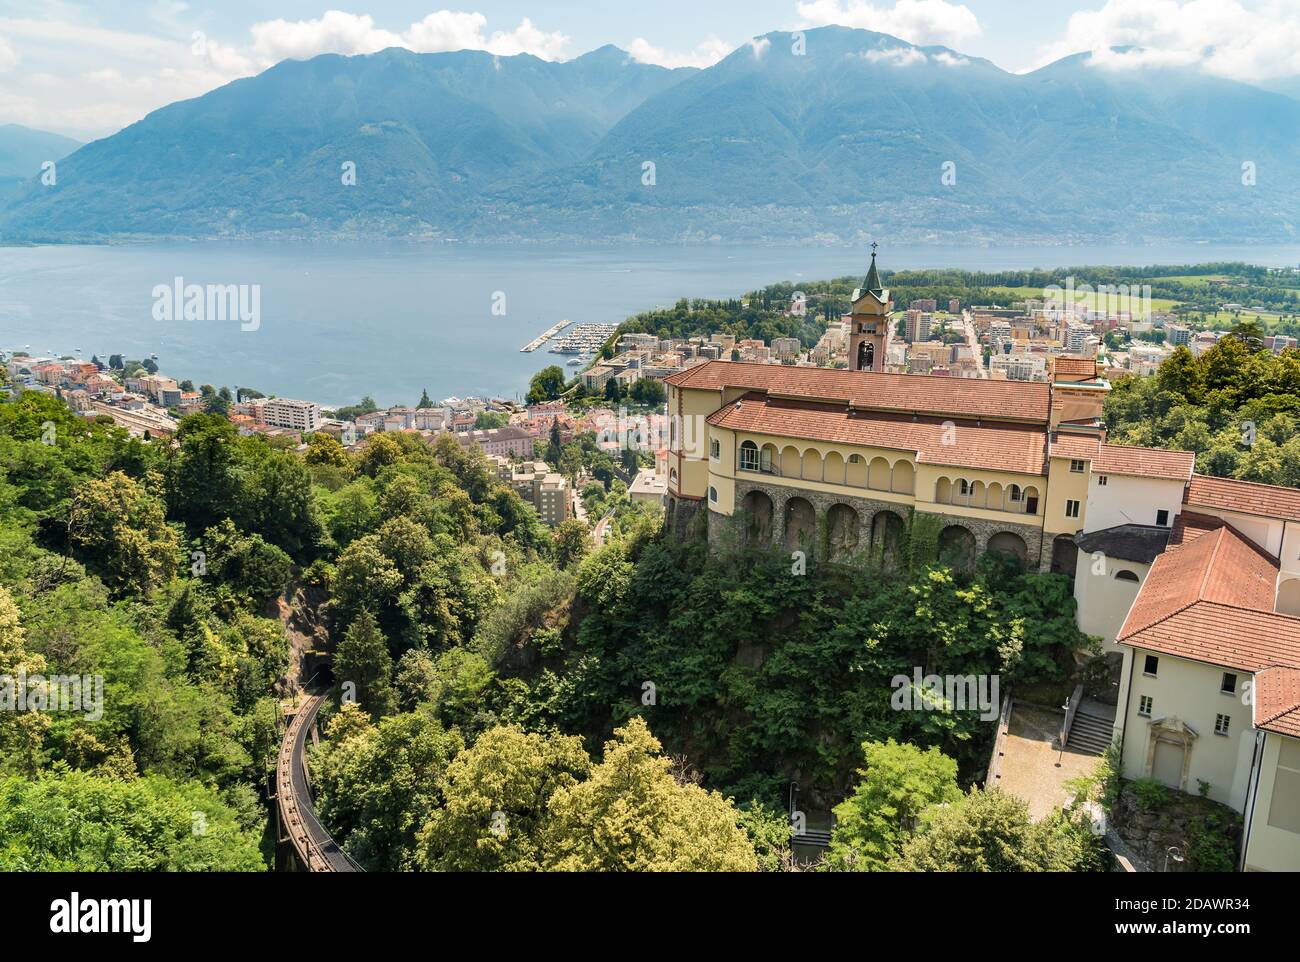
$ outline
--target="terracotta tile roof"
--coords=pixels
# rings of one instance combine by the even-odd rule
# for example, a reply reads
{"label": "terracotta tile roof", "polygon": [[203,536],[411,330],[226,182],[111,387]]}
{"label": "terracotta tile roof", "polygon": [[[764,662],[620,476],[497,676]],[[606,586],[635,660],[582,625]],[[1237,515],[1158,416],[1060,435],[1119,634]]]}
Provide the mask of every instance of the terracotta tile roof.
{"label": "terracotta tile roof", "polygon": [[1186,481],[1192,477],[1196,456],[1190,452],[1106,444],[1099,446],[1098,458],[1093,462],[1093,472],[1101,474],[1114,474],[1161,479]]}
{"label": "terracotta tile roof", "polygon": [[1173,546],[1189,543],[1204,534],[1209,533],[1222,527],[1226,524],[1222,519],[1184,510],[1176,516],[1169,544]]}
{"label": "terracotta tile roof", "polygon": [[1300,738],[1300,667],[1275,666],[1256,673],[1253,695],[1253,719],[1256,727]]}
{"label": "terracotta tile roof", "polygon": [[1288,520],[1300,520],[1300,490],[1231,479],[1217,478],[1194,473],[1184,499],[1184,504],[1213,508]]}
{"label": "terracotta tile roof", "polygon": [[1276,562],[1228,525],[1224,525],[1211,532],[1168,550],[1157,558],[1119,634],[1122,639],[1198,602],[1205,601],[1273,612],[1277,574]]}
{"label": "terracotta tile roof", "polygon": [[1300,619],[1261,611],[1252,611],[1228,605],[1203,602],[1181,611],[1132,637],[1123,639],[1121,643],[1220,666],[1236,671],[1255,672],[1280,663],[1300,666]]}
{"label": "terracotta tile roof", "polygon": [[[1256,672],[1278,665],[1300,668],[1300,618],[1274,613],[1278,562],[1229,525],[1222,523],[1207,531],[1201,524],[1214,521],[1192,515],[1182,529],[1184,540],[1157,558],[1116,639],[1121,643],[1244,671]],[[1188,540],[1187,531],[1201,532]]]}
{"label": "terracotta tile roof", "polygon": [[1051,444],[1050,457],[1057,457],[1091,461],[1097,459],[1100,443],[1099,438],[1067,433],[1058,433]]}
{"label": "terracotta tile roof", "polygon": [[856,410],[851,413],[845,406],[767,396],[753,391],[735,402],[724,406],[708,417],[709,424],[733,430],[903,451],[915,454],[919,463],[988,469],[1034,475],[1043,475],[1046,430],[1037,426],[1000,422],[978,424],[968,419],[916,418],[900,413]]}
{"label": "terracotta tile roof", "polygon": [[1059,356],[1054,359],[1054,372],[1058,374],[1095,376],[1097,369],[1096,359]]}
{"label": "terracotta tile roof", "polygon": [[854,372],[848,370],[721,361],[711,361],[668,377],[664,383],[683,388],[717,390],[729,387],[768,392],[774,395],[843,402],[857,408],[939,415],[1047,422],[1049,417],[1050,387],[1045,383],[956,378],[937,378],[912,375]]}

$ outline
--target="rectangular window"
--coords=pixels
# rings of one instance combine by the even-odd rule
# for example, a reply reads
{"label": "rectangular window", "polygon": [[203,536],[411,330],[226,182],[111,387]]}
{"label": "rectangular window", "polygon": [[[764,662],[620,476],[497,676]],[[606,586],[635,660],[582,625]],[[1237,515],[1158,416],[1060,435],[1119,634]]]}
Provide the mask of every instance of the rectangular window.
{"label": "rectangular window", "polygon": [[1098,486],[1108,486],[1108,476],[1104,475],[1100,475],[1098,478]]}
{"label": "rectangular window", "polygon": [[1084,473],[1086,466],[1084,460],[1072,459],[1071,462],[1070,469],[1071,473]]}
{"label": "rectangular window", "polygon": [[1081,503],[1077,500],[1066,500],[1065,515],[1068,518],[1078,518],[1080,514]]}
{"label": "rectangular window", "polygon": [[740,467],[742,470],[755,471],[759,470],[759,453],[757,448],[752,445],[742,445],[740,455]]}
{"label": "rectangular window", "polygon": [[1215,734],[1225,736],[1229,735],[1230,717],[1225,714],[1216,714]]}
{"label": "rectangular window", "polygon": [[1157,526],[1162,526],[1160,527],[1168,526],[1169,520],[1169,514],[1168,510],[1159,510],[1157,513],[1156,522]]}
{"label": "rectangular window", "polygon": [[710,458],[714,461],[718,461],[720,457],[720,442],[716,439],[710,439]]}
{"label": "rectangular window", "polygon": [[1152,655],[1147,655],[1145,658],[1143,671],[1146,676],[1157,677],[1158,671],[1159,657]]}
{"label": "rectangular window", "polygon": [[1149,718],[1152,714],[1153,706],[1153,698],[1150,696],[1140,696],[1138,710],[1138,714]]}
{"label": "rectangular window", "polygon": [[1225,694],[1231,695],[1235,695],[1237,686],[1237,675],[1233,673],[1223,673],[1221,683],[1220,691]]}

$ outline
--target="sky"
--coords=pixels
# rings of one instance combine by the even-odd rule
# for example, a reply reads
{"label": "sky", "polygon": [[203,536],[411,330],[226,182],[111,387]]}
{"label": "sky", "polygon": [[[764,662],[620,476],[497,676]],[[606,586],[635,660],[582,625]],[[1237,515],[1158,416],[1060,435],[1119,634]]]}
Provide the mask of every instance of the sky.
{"label": "sky", "polygon": [[990,60],[1008,71],[1026,72],[1073,53],[1136,45],[1141,51],[1108,64],[1116,69],[1138,62],[1191,64],[1217,75],[1284,90],[1300,90],[1300,0],[725,0],[469,0],[447,8],[434,0],[329,0],[92,0],[0,0],[0,123],[16,123],[86,139],[107,135],[167,103],[199,95],[287,58],[304,59],[322,53],[365,54],[396,45],[423,52],[479,48],[503,55],[528,53],[551,60],[569,59],[611,42],[638,60],[670,66],[708,67],[751,38],[772,31],[838,24],[881,31],[918,44],[938,44]]}

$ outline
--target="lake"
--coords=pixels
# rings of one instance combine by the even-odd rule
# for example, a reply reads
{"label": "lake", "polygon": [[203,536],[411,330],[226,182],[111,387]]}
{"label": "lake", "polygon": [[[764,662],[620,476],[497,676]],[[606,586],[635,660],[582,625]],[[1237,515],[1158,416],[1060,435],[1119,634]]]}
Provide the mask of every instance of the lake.
{"label": "lake", "polygon": [[[318,401],[327,406],[350,403],[369,393],[383,406],[416,403],[425,388],[435,400],[454,394],[515,397],[525,391],[532,373],[563,358],[546,350],[523,355],[518,349],[560,320],[616,323],[633,314],[686,297],[732,297],[769,283],[865,274],[868,257],[863,249],[837,247],[631,246],[623,248],[481,247],[387,243],[274,244],[261,242],[0,248],[0,349],[48,353],[137,357],[157,354],[162,371],[177,378]],[[1251,248],[1187,244],[1150,247],[1010,247],[882,246],[879,263],[886,269],[953,268],[990,270],[1094,264],[1139,265],[1241,260],[1273,266],[1300,264],[1300,246]],[[257,328],[237,320],[157,320],[157,305],[178,279],[189,285],[246,285],[258,298]]]}

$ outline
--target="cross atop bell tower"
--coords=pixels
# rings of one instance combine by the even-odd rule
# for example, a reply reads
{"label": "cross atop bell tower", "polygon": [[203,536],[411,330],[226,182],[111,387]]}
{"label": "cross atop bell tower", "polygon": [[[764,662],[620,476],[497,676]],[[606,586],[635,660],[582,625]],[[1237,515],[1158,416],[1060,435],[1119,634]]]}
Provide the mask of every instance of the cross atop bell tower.
{"label": "cross atop bell tower", "polygon": [[890,308],[892,304],[889,291],[882,286],[876,263],[877,242],[873,242],[870,266],[866,279],[861,287],[854,292],[850,314],[849,369],[856,371],[881,372],[885,371],[887,343],[889,338]]}

